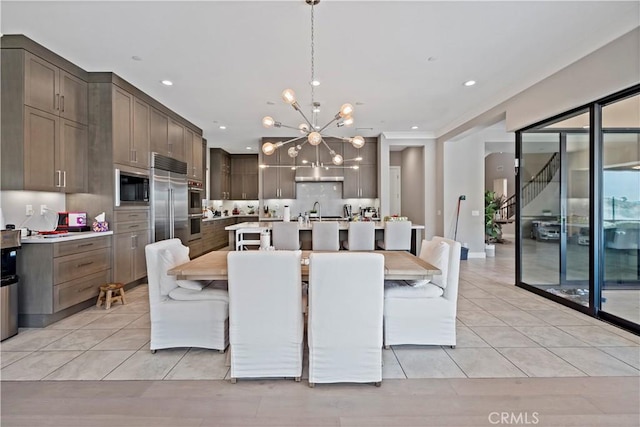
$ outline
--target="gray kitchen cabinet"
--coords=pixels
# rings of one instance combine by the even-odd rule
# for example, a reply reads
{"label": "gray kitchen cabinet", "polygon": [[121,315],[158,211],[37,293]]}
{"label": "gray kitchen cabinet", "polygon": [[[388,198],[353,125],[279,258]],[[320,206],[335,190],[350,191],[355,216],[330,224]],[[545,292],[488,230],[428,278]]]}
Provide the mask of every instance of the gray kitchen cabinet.
{"label": "gray kitchen cabinet", "polygon": [[113,84],[112,106],[113,124],[113,163],[128,165],[147,169],[149,165],[150,125],[150,109],[149,105],[138,99],[128,92]]}
{"label": "gray kitchen cabinet", "polygon": [[[44,327],[87,306],[79,304],[97,297],[100,286],[111,282],[111,236],[100,236],[91,238],[57,243],[35,243],[23,244],[17,267],[21,280],[19,291],[19,321],[21,327]],[[71,307],[78,305],[76,309]]]}
{"label": "gray kitchen cabinet", "polygon": [[151,151],[156,152],[165,156],[169,156],[169,139],[168,135],[169,123],[169,117],[165,114],[154,108],[151,109],[150,124]]}
{"label": "gray kitchen cabinet", "polygon": [[347,165],[358,164],[358,169],[347,168],[343,169],[344,174],[343,191],[343,198],[378,198],[377,185],[377,144],[373,138],[367,138],[364,146],[360,149],[356,149],[350,144],[344,144],[344,159],[352,159],[358,157],[362,157],[361,162],[346,162]]}
{"label": "gray kitchen cabinet", "polygon": [[169,156],[178,160],[185,162],[187,161],[185,154],[185,139],[184,135],[185,127],[171,118],[170,117],[168,125],[168,150]]}
{"label": "gray kitchen cabinet", "polygon": [[25,50],[24,59],[24,89],[24,104],[37,109],[54,114],[66,119],[87,125],[88,121],[88,106],[87,102],[88,86],[85,81],[61,69],[47,61]]}
{"label": "gray kitchen cabinet", "polygon": [[133,282],[146,276],[146,263],[144,247],[150,243],[149,216],[149,209],[137,210],[131,210],[119,210],[115,212],[113,257],[114,261],[113,266],[113,277],[115,282],[120,282],[125,284]]}
{"label": "gray kitchen cabinet", "polygon": [[185,157],[187,164],[187,178],[202,182],[203,178],[203,144],[201,136],[196,134],[190,129],[185,127],[184,138]]}
{"label": "gray kitchen cabinet", "polygon": [[225,151],[219,148],[210,148],[210,199],[215,200],[229,200],[231,196],[230,194],[231,164],[230,155]]}
{"label": "gray kitchen cabinet", "polygon": [[[286,148],[282,147],[269,156],[263,155],[262,160],[267,167],[262,168],[262,199],[294,199],[296,187],[295,180],[295,170],[291,168],[295,167],[295,160],[288,156]],[[263,139],[263,143],[268,142]]]}
{"label": "gray kitchen cabinet", "polygon": [[249,155],[231,155],[231,200],[258,200],[258,155],[247,154]]}
{"label": "gray kitchen cabinet", "polygon": [[87,166],[88,150],[87,146],[88,134],[86,126],[60,118],[52,114],[29,107],[24,107],[24,148],[23,159],[18,160],[23,162],[24,190],[67,192],[87,192]]}
{"label": "gray kitchen cabinet", "polygon": [[[71,74],[69,70],[75,71],[84,77],[87,73],[51,53],[51,63],[22,48],[3,49],[1,53],[2,81],[1,95],[0,138],[2,149],[0,182],[2,190],[22,190],[49,191],[73,193],[87,191],[88,133],[86,124],[88,115],[87,96],[87,83],[83,79]],[[9,40],[27,40],[22,36],[3,36],[2,41]],[[53,63],[65,63],[68,70],[60,68]]]}

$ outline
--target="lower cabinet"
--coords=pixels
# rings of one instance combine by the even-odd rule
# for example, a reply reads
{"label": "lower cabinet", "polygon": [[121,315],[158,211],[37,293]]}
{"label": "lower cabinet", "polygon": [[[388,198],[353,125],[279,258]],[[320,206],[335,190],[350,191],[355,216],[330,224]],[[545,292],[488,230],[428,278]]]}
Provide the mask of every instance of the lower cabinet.
{"label": "lower cabinet", "polygon": [[68,315],[61,312],[78,304],[97,297],[99,292],[99,286],[111,282],[111,236],[100,236],[90,238],[57,243],[26,243],[22,245],[17,267],[20,279],[19,290],[19,322],[21,327],[43,327]]}
{"label": "lower cabinet", "polygon": [[113,281],[127,284],[147,276],[146,267],[145,246],[150,243],[149,214],[149,209],[143,210],[135,210],[115,211],[114,240],[114,246]]}

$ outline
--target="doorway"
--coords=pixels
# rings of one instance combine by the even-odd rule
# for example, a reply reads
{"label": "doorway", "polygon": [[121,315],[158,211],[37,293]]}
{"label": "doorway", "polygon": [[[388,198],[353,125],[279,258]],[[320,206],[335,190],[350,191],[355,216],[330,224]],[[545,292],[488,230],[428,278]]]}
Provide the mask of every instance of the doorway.
{"label": "doorway", "polygon": [[390,215],[398,214],[400,217],[401,213],[402,200],[401,197],[402,184],[401,175],[401,166],[390,166],[389,171],[389,191]]}

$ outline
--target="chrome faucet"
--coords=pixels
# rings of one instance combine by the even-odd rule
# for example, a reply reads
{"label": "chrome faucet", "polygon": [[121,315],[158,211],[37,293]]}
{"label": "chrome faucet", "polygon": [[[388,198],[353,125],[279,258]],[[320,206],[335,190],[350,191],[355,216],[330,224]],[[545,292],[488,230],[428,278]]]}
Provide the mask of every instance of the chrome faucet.
{"label": "chrome faucet", "polygon": [[318,209],[317,209],[319,221],[323,220],[322,219],[321,210],[321,206],[319,202],[317,201],[316,201],[313,206],[312,209],[314,212],[316,209],[316,204],[318,207]]}

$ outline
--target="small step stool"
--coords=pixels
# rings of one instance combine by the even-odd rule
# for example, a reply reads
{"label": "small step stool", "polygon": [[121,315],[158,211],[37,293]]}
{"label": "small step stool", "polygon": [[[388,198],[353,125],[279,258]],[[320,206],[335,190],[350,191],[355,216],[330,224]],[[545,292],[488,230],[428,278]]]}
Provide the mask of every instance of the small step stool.
{"label": "small step stool", "polygon": [[100,286],[100,293],[97,300],[96,307],[101,307],[103,300],[105,303],[105,308],[108,309],[110,308],[112,303],[119,301],[124,305],[126,302],[123,283],[112,283]]}

